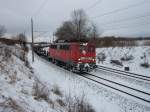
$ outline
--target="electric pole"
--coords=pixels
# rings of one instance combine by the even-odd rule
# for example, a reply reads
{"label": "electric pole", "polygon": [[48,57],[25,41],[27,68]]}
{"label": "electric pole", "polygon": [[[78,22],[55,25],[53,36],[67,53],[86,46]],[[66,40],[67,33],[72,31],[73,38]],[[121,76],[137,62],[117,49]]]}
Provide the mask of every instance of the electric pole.
{"label": "electric pole", "polygon": [[34,42],[33,35],[34,37],[33,32],[33,19],[31,17],[31,28],[32,40],[32,62],[34,62]]}
{"label": "electric pole", "polygon": [[53,35],[53,42],[51,43],[54,43],[54,32]]}

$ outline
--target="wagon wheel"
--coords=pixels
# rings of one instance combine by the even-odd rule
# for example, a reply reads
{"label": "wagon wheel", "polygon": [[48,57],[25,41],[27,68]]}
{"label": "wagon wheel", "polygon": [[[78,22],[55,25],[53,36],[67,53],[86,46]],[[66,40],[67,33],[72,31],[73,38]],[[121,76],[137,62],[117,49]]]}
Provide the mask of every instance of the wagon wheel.
{"label": "wagon wheel", "polygon": [[74,73],[76,72],[75,67],[71,66],[70,71]]}

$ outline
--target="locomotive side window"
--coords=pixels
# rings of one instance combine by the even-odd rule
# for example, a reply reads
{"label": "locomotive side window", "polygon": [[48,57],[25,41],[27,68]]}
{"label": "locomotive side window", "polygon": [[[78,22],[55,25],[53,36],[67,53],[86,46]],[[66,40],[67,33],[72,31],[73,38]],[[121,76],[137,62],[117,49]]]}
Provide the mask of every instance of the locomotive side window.
{"label": "locomotive side window", "polygon": [[68,45],[66,45],[65,48],[65,50],[69,50],[70,46]]}
{"label": "locomotive side window", "polygon": [[80,45],[80,50],[81,52],[85,50],[86,50],[86,46],[82,45]]}
{"label": "locomotive side window", "polygon": [[69,50],[70,46],[68,45],[60,45],[60,49],[63,50]]}

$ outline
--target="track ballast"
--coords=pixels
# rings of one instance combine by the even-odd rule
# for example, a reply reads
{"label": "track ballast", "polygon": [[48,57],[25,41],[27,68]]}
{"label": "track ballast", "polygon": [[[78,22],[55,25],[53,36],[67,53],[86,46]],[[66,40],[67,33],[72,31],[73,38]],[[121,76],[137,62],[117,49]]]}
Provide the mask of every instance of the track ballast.
{"label": "track ballast", "polygon": [[[118,91],[124,93],[128,95],[136,98],[140,100],[144,101],[148,103],[150,103],[150,93],[145,92],[131,87],[118,83],[115,82],[101,77],[88,73],[85,73],[81,74],[76,74],[78,75],[85,78],[95,82],[102,85],[110,88]],[[127,92],[126,91],[112,86],[111,84],[119,85],[120,86],[128,89],[137,92],[135,93],[139,93],[143,95],[145,97],[141,97],[137,95]],[[106,81],[112,83],[108,85],[103,82],[99,81],[97,81],[100,79]],[[98,80],[96,80],[94,79],[97,78]],[[91,77],[90,77],[88,76],[93,76]],[[93,77],[94,77],[95,78],[91,78]]]}

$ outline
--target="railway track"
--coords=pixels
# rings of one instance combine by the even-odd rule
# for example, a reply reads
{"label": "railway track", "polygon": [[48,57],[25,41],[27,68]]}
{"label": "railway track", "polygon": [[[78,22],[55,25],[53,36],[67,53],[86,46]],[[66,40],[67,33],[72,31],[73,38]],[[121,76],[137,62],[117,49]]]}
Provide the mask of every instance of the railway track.
{"label": "railway track", "polygon": [[116,82],[103,78],[89,73],[86,73],[82,74],[76,74],[78,75],[92,81],[102,85],[110,88],[114,90],[116,90],[120,92],[128,95],[143,101],[149,103],[150,103],[150,93],[139,90],[135,88],[130,87]]}
{"label": "railway track", "polygon": [[[97,83],[104,86],[120,92],[135,98],[143,101],[147,103],[150,103],[150,93],[142,91],[138,89],[134,88],[121,84],[117,82],[115,82],[111,80],[106,79],[102,77],[98,76],[88,73],[85,73],[85,72],[81,74],[79,73],[75,73],[78,75],[82,77]],[[41,57],[48,61],[48,60],[47,56],[43,55],[43,57],[41,54],[40,58]],[[123,71],[117,70],[116,69],[116,73],[119,73]],[[105,71],[107,67],[103,67],[103,68]],[[100,68],[99,65],[98,68]],[[134,75],[133,77],[135,78]],[[111,70],[113,70],[112,68]],[[124,73],[126,73],[125,71]],[[142,75],[138,75],[140,76]],[[139,77],[141,78],[143,77]],[[145,78],[147,78],[146,76]]]}
{"label": "railway track", "polygon": [[115,73],[123,76],[130,77],[136,79],[140,79],[141,80],[150,82],[150,77],[142,75],[136,74],[137,73],[132,73],[124,71],[123,71],[116,69],[111,68],[102,66],[98,66],[98,68],[96,69],[102,70],[108,72]]}

